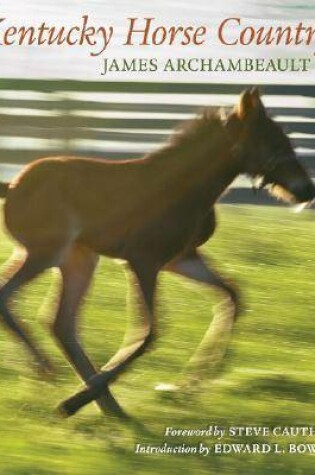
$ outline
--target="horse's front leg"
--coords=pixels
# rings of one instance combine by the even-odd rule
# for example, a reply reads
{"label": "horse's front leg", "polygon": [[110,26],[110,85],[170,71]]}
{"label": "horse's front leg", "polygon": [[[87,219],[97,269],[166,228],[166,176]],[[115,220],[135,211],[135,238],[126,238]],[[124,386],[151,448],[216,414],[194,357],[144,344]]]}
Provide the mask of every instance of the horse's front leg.
{"label": "horse's front leg", "polygon": [[238,291],[230,283],[225,280],[207,264],[202,256],[196,250],[186,255],[167,266],[165,270],[170,271],[219,290],[224,297],[222,303],[217,307],[212,321],[202,340],[193,356],[190,360],[187,368],[190,376],[189,380],[194,381],[200,379],[205,375],[214,376],[226,352],[234,323],[239,313],[240,308]]}
{"label": "horse's front leg", "polygon": [[139,323],[136,330],[109,362],[104,366],[100,372],[87,381],[87,387],[62,403],[61,407],[63,414],[69,416],[75,414],[80,408],[97,399],[107,390],[109,382],[115,378],[136,358],[142,355],[147,349],[153,340],[154,334],[154,298],[158,268],[154,265],[148,264],[145,259],[143,261],[131,264],[135,280],[134,287],[138,299],[139,309]]}

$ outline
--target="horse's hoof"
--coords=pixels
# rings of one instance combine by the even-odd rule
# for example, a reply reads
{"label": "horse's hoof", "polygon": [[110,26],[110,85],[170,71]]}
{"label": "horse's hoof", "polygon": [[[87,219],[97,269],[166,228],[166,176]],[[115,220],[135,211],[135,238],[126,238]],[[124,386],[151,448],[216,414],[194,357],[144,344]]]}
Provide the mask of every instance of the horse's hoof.
{"label": "horse's hoof", "polygon": [[186,404],[191,398],[191,391],[183,384],[167,384],[164,383],[156,385],[155,389],[159,398],[164,401],[172,404],[179,405]]}
{"label": "horse's hoof", "polygon": [[43,360],[41,361],[37,361],[33,362],[33,367],[35,371],[35,372],[40,379],[48,382],[52,382],[56,380],[56,376],[57,372],[54,366],[47,360]]}
{"label": "horse's hoof", "polygon": [[66,402],[62,402],[56,409],[56,414],[61,418],[65,419],[73,415],[74,414],[68,406],[67,406]]}
{"label": "horse's hoof", "polygon": [[166,383],[161,383],[155,386],[155,390],[158,391],[168,393],[172,393],[177,392],[181,389],[180,388],[178,385]]}
{"label": "horse's hoof", "polygon": [[57,407],[55,413],[56,411],[57,416],[63,419],[65,419],[69,417],[70,415],[67,410],[63,403],[58,406]]}

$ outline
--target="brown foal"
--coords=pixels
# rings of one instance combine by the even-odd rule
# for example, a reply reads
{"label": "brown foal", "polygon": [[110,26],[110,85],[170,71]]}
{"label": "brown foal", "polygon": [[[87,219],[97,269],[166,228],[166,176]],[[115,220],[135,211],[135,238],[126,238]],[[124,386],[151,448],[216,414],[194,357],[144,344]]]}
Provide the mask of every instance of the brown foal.
{"label": "brown foal", "polygon": [[[49,368],[48,359],[13,315],[9,305],[12,294],[25,284],[48,268],[59,267],[62,277],[62,287],[58,311],[52,326],[53,334],[73,367],[86,384],[85,388],[61,405],[63,412],[68,416],[95,399],[101,408],[124,418],[125,414],[107,387],[121,371],[148,348],[155,336],[154,300],[158,274],[162,270],[167,270],[219,289],[225,296],[223,311],[214,317],[211,328],[203,340],[195,361],[206,355],[210,364],[217,364],[223,355],[238,311],[238,294],[231,285],[205,263],[198,249],[215,231],[214,204],[236,176],[243,173],[263,179],[262,185],[299,202],[311,201],[315,196],[315,189],[307,174],[298,162],[288,139],[281,129],[267,114],[258,93],[255,89],[244,91],[234,111],[224,120],[209,110],[174,134],[164,147],[140,159],[125,161],[114,161],[72,157],[58,157],[38,160],[25,167],[21,174],[7,186],[2,184],[0,194],[5,197],[4,214],[6,226],[11,235],[22,247],[23,251],[8,268],[0,292],[0,313],[2,322],[25,344],[43,369]],[[76,325],[79,304],[87,291],[100,255],[123,259],[127,262],[135,278],[135,290],[139,298],[139,318],[141,330],[136,339],[121,349],[101,371],[97,371],[81,346]]]}

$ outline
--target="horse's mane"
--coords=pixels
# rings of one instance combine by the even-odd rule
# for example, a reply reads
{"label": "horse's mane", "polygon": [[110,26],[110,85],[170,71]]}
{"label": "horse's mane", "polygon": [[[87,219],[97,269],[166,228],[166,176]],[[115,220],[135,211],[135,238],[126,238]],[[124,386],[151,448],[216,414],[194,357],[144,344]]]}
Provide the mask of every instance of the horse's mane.
{"label": "horse's mane", "polygon": [[175,130],[168,141],[168,145],[179,147],[182,145],[194,144],[195,142],[199,142],[205,138],[209,139],[209,138],[213,139],[216,133],[222,133],[223,127],[218,108],[208,107],[201,110],[197,117],[185,122],[181,123]]}
{"label": "horse's mane", "polygon": [[163,157],[168,158],[170,154],[176,154],[177,151],[181,153],[190,150],[196,150],[200,145],[205,143],[205,139],[209,144],[213,144],[217,143],[216,138],[220,137],[222,139],[225,135],[225,130],[219,108],[208,107],[202,109],[198,115],[191,120],[187,120],[179,124],[175,129],[164,146],[148,154],[144,159],[157,160],[161,159]]}

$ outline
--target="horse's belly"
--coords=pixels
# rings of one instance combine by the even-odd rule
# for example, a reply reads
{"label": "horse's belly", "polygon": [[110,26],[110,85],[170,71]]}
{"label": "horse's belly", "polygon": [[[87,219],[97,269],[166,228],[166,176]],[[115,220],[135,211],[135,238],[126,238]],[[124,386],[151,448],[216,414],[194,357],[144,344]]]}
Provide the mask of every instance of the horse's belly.
{"label": "horse's belly", "polygon": [[79,238],[80,242],[100,254],[128,260],[143,256],[149,257],[164,264],[178,255],[202,244],[213,234],[215,227],[215,217],[213,208],[205,216],[201,216],[197,213],[176,212],[170,209],[159,216],[144,215],[140,211],[134,214],[122,213],[117,213],[117,219],[111,219],[105,215],[98,221],[90,221],[83,230]]}
{"label": "horse's belly", "polygon": [[105,227],[98,233],[81,232],[77,239],[78,242],[84,246],[94,251],[95,253],[111,257],[118,258],[122,258],[126,244],[127,240],[122,234],[114,235],[107,231]]}

